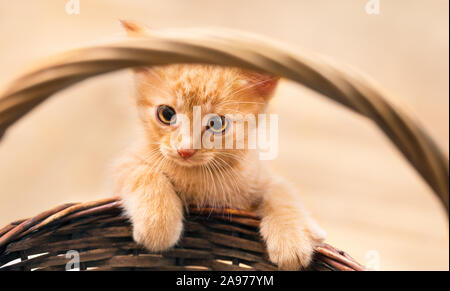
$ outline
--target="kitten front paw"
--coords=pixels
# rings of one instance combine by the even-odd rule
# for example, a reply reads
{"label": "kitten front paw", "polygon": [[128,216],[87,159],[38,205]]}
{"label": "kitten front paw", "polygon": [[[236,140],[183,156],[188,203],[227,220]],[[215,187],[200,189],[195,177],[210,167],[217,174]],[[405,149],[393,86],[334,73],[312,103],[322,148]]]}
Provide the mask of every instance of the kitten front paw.
{"label": "kitten front paw", "polygon": [[138,224],[134,224],[133,229],[133,238],[138,244],[143,246],[150,251],[154,252],[158,252],[166,250],[172,247],[177,243],[181,236],[183,226],[181,220],[179,221],[172,221],[170,226],[165,223]]}
{"label": "kitten front paw", "polygon": [[282,270],[298,270],[307,268],[311,262],[315,247],[323,242],[323,238],[319,238],[311,234],[309,230],[298,227],[279,229],[280,225],[267,229],[262,228],[265,239],[269,259]]}

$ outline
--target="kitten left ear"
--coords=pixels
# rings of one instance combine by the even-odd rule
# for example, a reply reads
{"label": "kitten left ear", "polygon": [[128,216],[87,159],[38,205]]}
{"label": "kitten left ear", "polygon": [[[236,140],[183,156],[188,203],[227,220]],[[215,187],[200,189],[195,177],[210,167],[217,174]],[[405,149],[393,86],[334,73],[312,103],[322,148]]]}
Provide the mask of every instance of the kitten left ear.
{"label": "kitten left ear", "polygon": [[254,88],[258,94],[265,98],[270,98],[273,94],[280,78],[279,77],[255,72],[244,72],[244,76],[249,85],[249,87]]}

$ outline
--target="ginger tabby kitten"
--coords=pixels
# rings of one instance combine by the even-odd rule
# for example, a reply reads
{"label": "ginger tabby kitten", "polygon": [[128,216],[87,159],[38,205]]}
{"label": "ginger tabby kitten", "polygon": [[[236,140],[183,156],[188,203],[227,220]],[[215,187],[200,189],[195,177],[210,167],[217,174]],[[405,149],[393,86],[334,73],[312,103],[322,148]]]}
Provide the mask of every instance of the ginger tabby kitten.
{"label": "ginger tabby kitten", "polygon": [[[224,116],[237,113],[258,115],[265,112],[278,80],[273,77],[232,68],[204,65],[181,64],[150,68],[139,68],[134,70],[137,89],[137,106],[144,133],[129,151],[118,160],[116,171],[115,192],[122,197],[126,214],[132,222],[134,240],[151,251],[163,251],[175,245],[183,234],[183,211],[188,205],[236,208],[255,211],[262,217],[260,232],[265,242],[270,260],[284,270],[295,270],[306,267],[311,261],[314,248],[324,240],[325,234],[311,218],[301,202],[297,191],[286,181],[268,170],[258,158],[257,151],[249,148],[238,149],[194,148],[192,139],[183,137],[178,115],[185,114],[192,122],[194,106],[198,106],[203,114],[217,114],[216,126],[207,123],[201,130],[201,136],[214,130],[214,134],[229,135],[224,127],[232,127],[232,121],[226,120]],[[121,21],[130,36],[145,35],[145,30],[128,21]],[[175,135],[178,143],[175,147],[171,140]],[[243,136],[246,142],[250,133]]]}

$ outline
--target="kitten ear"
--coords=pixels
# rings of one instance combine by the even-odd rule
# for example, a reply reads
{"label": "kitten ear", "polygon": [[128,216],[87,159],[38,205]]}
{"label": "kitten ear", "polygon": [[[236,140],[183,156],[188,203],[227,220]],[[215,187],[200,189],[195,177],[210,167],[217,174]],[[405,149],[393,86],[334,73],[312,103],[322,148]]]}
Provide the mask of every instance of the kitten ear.
{"label": "kitten ear", "polygon": [[[145,28],[136,23],[132,21],[120,19],[119,21],[122,26],[125,30],[128,36],[139,36],[145,34],[146,30]],[[133,68],[133,72],[135,73],[135,78],[138,82],[147,78],[150,73],[151,75],[151,69],[146,67],[136,67],[138,68]]]}
{"label": "kitten ear", "polygon": [[149,89],[160,86],[159,85],[160,80],[161,82],[161,78],[158,74],[153,68],[149,67],[136,67],[132,68],[134,84],[137,92],[135,96],[139,102],[145,100],[146,100],[146,96]]}
{"label": "kitten ear", "polygon": [[147,83],[153,78],[159,78],[156,72],[150,67],[136,67],[132,69],[134,74],[135,81],[139,84],[145,82],[143,83]]}
{"label": "kitten ear", "polygon": [[128,36],[132,36],[141,35],[145,32],[145,28],[142,27],[136,23],[131,21],[120,19],[122,20],[119,20],[122,26],[125,30]]}
{"label": "kitten ear", "polygon": [[248,86],[252,88],[260,95],[266,99],[268,99],[272,96],[279,81],[279,77],[255,72],[244,72],[244,76],[246,81],[248,82]]}

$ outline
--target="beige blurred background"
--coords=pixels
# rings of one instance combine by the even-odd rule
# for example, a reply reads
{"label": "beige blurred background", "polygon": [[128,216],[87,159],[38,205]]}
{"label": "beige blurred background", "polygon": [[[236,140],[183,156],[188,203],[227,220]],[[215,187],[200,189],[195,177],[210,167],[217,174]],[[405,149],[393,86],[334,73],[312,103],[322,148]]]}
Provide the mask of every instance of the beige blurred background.
{"label": "beige blurred background", "polygon": [[[367,15],[364,9],[367,0],[218,1],[204,0],[179,1],[99,0],[81,0],[80,15],[68,15],[65,10],[66,0],[14,1],[0,0],[0,88],[22,70],[41,57],[67,49],[106,40],[111,37],[123,35],[117,20],[122,18],[135,20],[155,28],[202,26],[221,26],[256,32],[327,55],[339,62],[346,63],[371,76],[396,97],[395,101],[420,121],[447,153],[449,145],[449,2],[445,0],[380,0],[381,15]],[[341,107],[294,84],[282,82],[273,104],[280,115],[280,156],[273,163],[276,169],[295,183],[301,191],[304,201],[327,232],[329,243],[347,251],[362,263],[385,270],[449,270],[449,243],[448,220],[433,193],[373,124]],[[81,83],[51,98],[11,128],[0,144],[0,225],[36,214],[60,203],[92,200],[108,196],[108,168],[112,160],[134,138],[136,118],[131,100],[133,89],[129,72],[118,72]]]}

